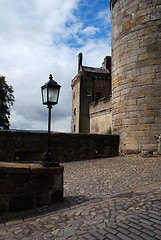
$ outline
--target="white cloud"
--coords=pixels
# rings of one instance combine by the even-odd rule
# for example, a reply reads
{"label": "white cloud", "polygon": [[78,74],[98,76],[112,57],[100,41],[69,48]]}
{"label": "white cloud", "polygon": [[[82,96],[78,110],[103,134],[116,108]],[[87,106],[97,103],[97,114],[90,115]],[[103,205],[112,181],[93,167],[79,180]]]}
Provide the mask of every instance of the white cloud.
{"label": "white cloud", "polygon": [[88,36],[95,35],[97,31],[98,33],[99,29],[100,28],[92,27],[87,27],[81,32],[84,34]]}
{"label": "white cloud", "polygon": [[[15,103],[11,110],[11,128],[24,129],[36,129],[47,130],[47,107],[42,105],[40,88],[44,83],[48,81],[48,75],[53,74],[55,80],[62,86],[60,94],[59,104],[53,108],[53,126],[52,130],[59,131],[70,131],[71,97],[71,80],[77,73],[77,56],[79,52],[83,52],[85,61],[88,65],[95,66],[102,63],[103,59],[110,48],[105,40],[99,40],[99,41],[87,39],[81,48],[77,50],[71,43],[69,47],[65,40],[72,38],[82,43],[78,34],[83,28],[83,24],[74,14],[74,9],[78,9],[79,0],[25,0],[21,1],[17,0],[0,1],[0,7],[1,11],[0,18],[0,46],[1,50],[0,63],[0,74],[6,76],[7,83],[13,86],[15,98]],[[99,30],[93,27],[86,27],[83,32],[90,35]]]}
{"label": "white cloud", "polygon": [[111,56],[110,38],[106,39],[99,39],[101,40],[96,39],[92,39],[87,42],[80,50],[83,54],[83,64],[84,66],[101,67],[104,59],[107,55]]}
{"label": "white cloud", "polygon": [[101,22],[105,24],[106,27],[108,23],[109,25],[111,21],[110,16],[110,9],[104,9],[104,10],[99,12],[97,16],[97,19],[101,19],[103,21]]}

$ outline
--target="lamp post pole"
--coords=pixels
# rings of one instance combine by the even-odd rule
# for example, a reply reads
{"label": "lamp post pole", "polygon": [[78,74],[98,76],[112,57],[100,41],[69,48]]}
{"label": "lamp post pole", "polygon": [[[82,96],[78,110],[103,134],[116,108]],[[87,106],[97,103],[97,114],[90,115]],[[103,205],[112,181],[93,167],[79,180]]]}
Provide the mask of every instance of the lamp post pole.
{"label": "lamp post pole", "polygon": [[48,151],[50,154],[50,150],[51,136],[51,112],[52,106],[50,105],[48,106],[49,110],[48,121]]}
{"label": "lamp post pole", "polygon": [[61,86],[57,84],[58,83],[54,81],[52,75],[49,75],[49,77],[50,81],[41,87],[42,91],[42,96],[43,104],[47,105],[49,110],[48,117],[48,140],[47,149],[43,156],[43,160],[42,165],[46,167],[57,167],[59,166],[59,162],[55,162],[53,156],[52,152],[51,151],[51,113],[52,105],[54,105],[58,103],[59,91]]}
{"label": "lamp post pole", "polygon": [[59,162],[55,162],[54,159],[54,157],[51,151],[51,113],[52,105],[48,105],[47,109],[48,108],[49,109],[48,116],[48,140],[47,149],[43,156],[43,162],[42,164],[46,167],[57,167],[59,166]]}
{"label": "lamp post pole", "polygon": [[45,162],[52,162],[53,158],[51,151],[51,146],[50,148],[51,142],[51,112],[52,106],[50,105],[48,105],[49,112],[48,117],[48,141],[47,150],[45,154],[44,153],[44,158]]}

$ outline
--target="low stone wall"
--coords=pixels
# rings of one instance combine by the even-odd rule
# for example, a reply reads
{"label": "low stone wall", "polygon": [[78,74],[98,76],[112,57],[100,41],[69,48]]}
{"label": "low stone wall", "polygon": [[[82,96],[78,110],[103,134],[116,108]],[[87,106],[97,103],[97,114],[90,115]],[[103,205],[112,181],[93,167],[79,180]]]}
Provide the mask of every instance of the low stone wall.
{"label": "low stone wall", "polygon": [[48,204],[61,202],[63,199],[63,175],[64,167],[46,168],[40,164],[8,163],[4,163],[0,162],[0,213],[4,213],[17,211],[21,211],[34,208],[41,207]]}
{"label": "low stone wall", "polygon": [[[119,142],[119,135],[91,134],[81,134],[59,133],[52,133],[51,140],[51,149],[56,161],[60,162],[73,161],[83,160],[96,158],[101,157],[106,157],[115,156],[118,154]],[[46,151],[47,139],[47,132],[14,131],[0,131],[0,161],[3,162],[41,162],[43,153]]]}

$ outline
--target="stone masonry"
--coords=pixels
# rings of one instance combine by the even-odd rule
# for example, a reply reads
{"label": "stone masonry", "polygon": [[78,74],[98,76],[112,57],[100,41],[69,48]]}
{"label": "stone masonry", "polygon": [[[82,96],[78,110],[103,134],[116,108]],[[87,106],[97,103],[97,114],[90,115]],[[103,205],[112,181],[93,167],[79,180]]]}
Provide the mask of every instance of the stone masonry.
{"label": "stone masonry", "polygon": [[95,102],[90,103],[89,107],[90,123],[90,133],[99,133],[103,134],[107,133],[107,130],[111,127],[112,129],[112,103],[111,98],[108,100],[104,98],[101,98],[97,103]]}
{"label": "stone masonry", "polygon": [[40,164],[30,164],[10,163],[6,163],[0,162],[0,215],[6,213],[10,212],[21,211],[31,209],[37,207],[41,207],[55,202],[59,203],[63,201],[63,173],[64,169],[63,166],[55,167],[45,167]]}
{"label": "stone masonry", "polygon": [[124,152],[132,151],[137,152],[144,151],[156,151],[157,147],[157,143],[153,136],[161,133],[161,49],[161,0],[111,0],[111,20],[112,42],[112,98],[113,132],[114,132],[120,135],[120,149]]}

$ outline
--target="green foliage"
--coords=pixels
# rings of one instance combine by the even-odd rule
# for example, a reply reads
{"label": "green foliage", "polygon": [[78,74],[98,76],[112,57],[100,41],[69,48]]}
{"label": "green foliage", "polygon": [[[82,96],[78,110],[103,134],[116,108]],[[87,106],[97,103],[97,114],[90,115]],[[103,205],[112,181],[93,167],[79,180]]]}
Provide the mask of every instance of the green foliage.
{"label": "green foliage", "polygon": [[15,102],[13,93],[14,92],[12,86],[9,86],[5,80],[5,78],[4,76],[0,76],[0,129],[5,129],[5,130],[9,129],[10,123],[9,121],[10,117],[10,106],[13,106],[14,100]]}
{"label": "green foliage", "polygon": [[107,134],[112,134],[112,130],[110,126],[108,130],[107,129]]}

